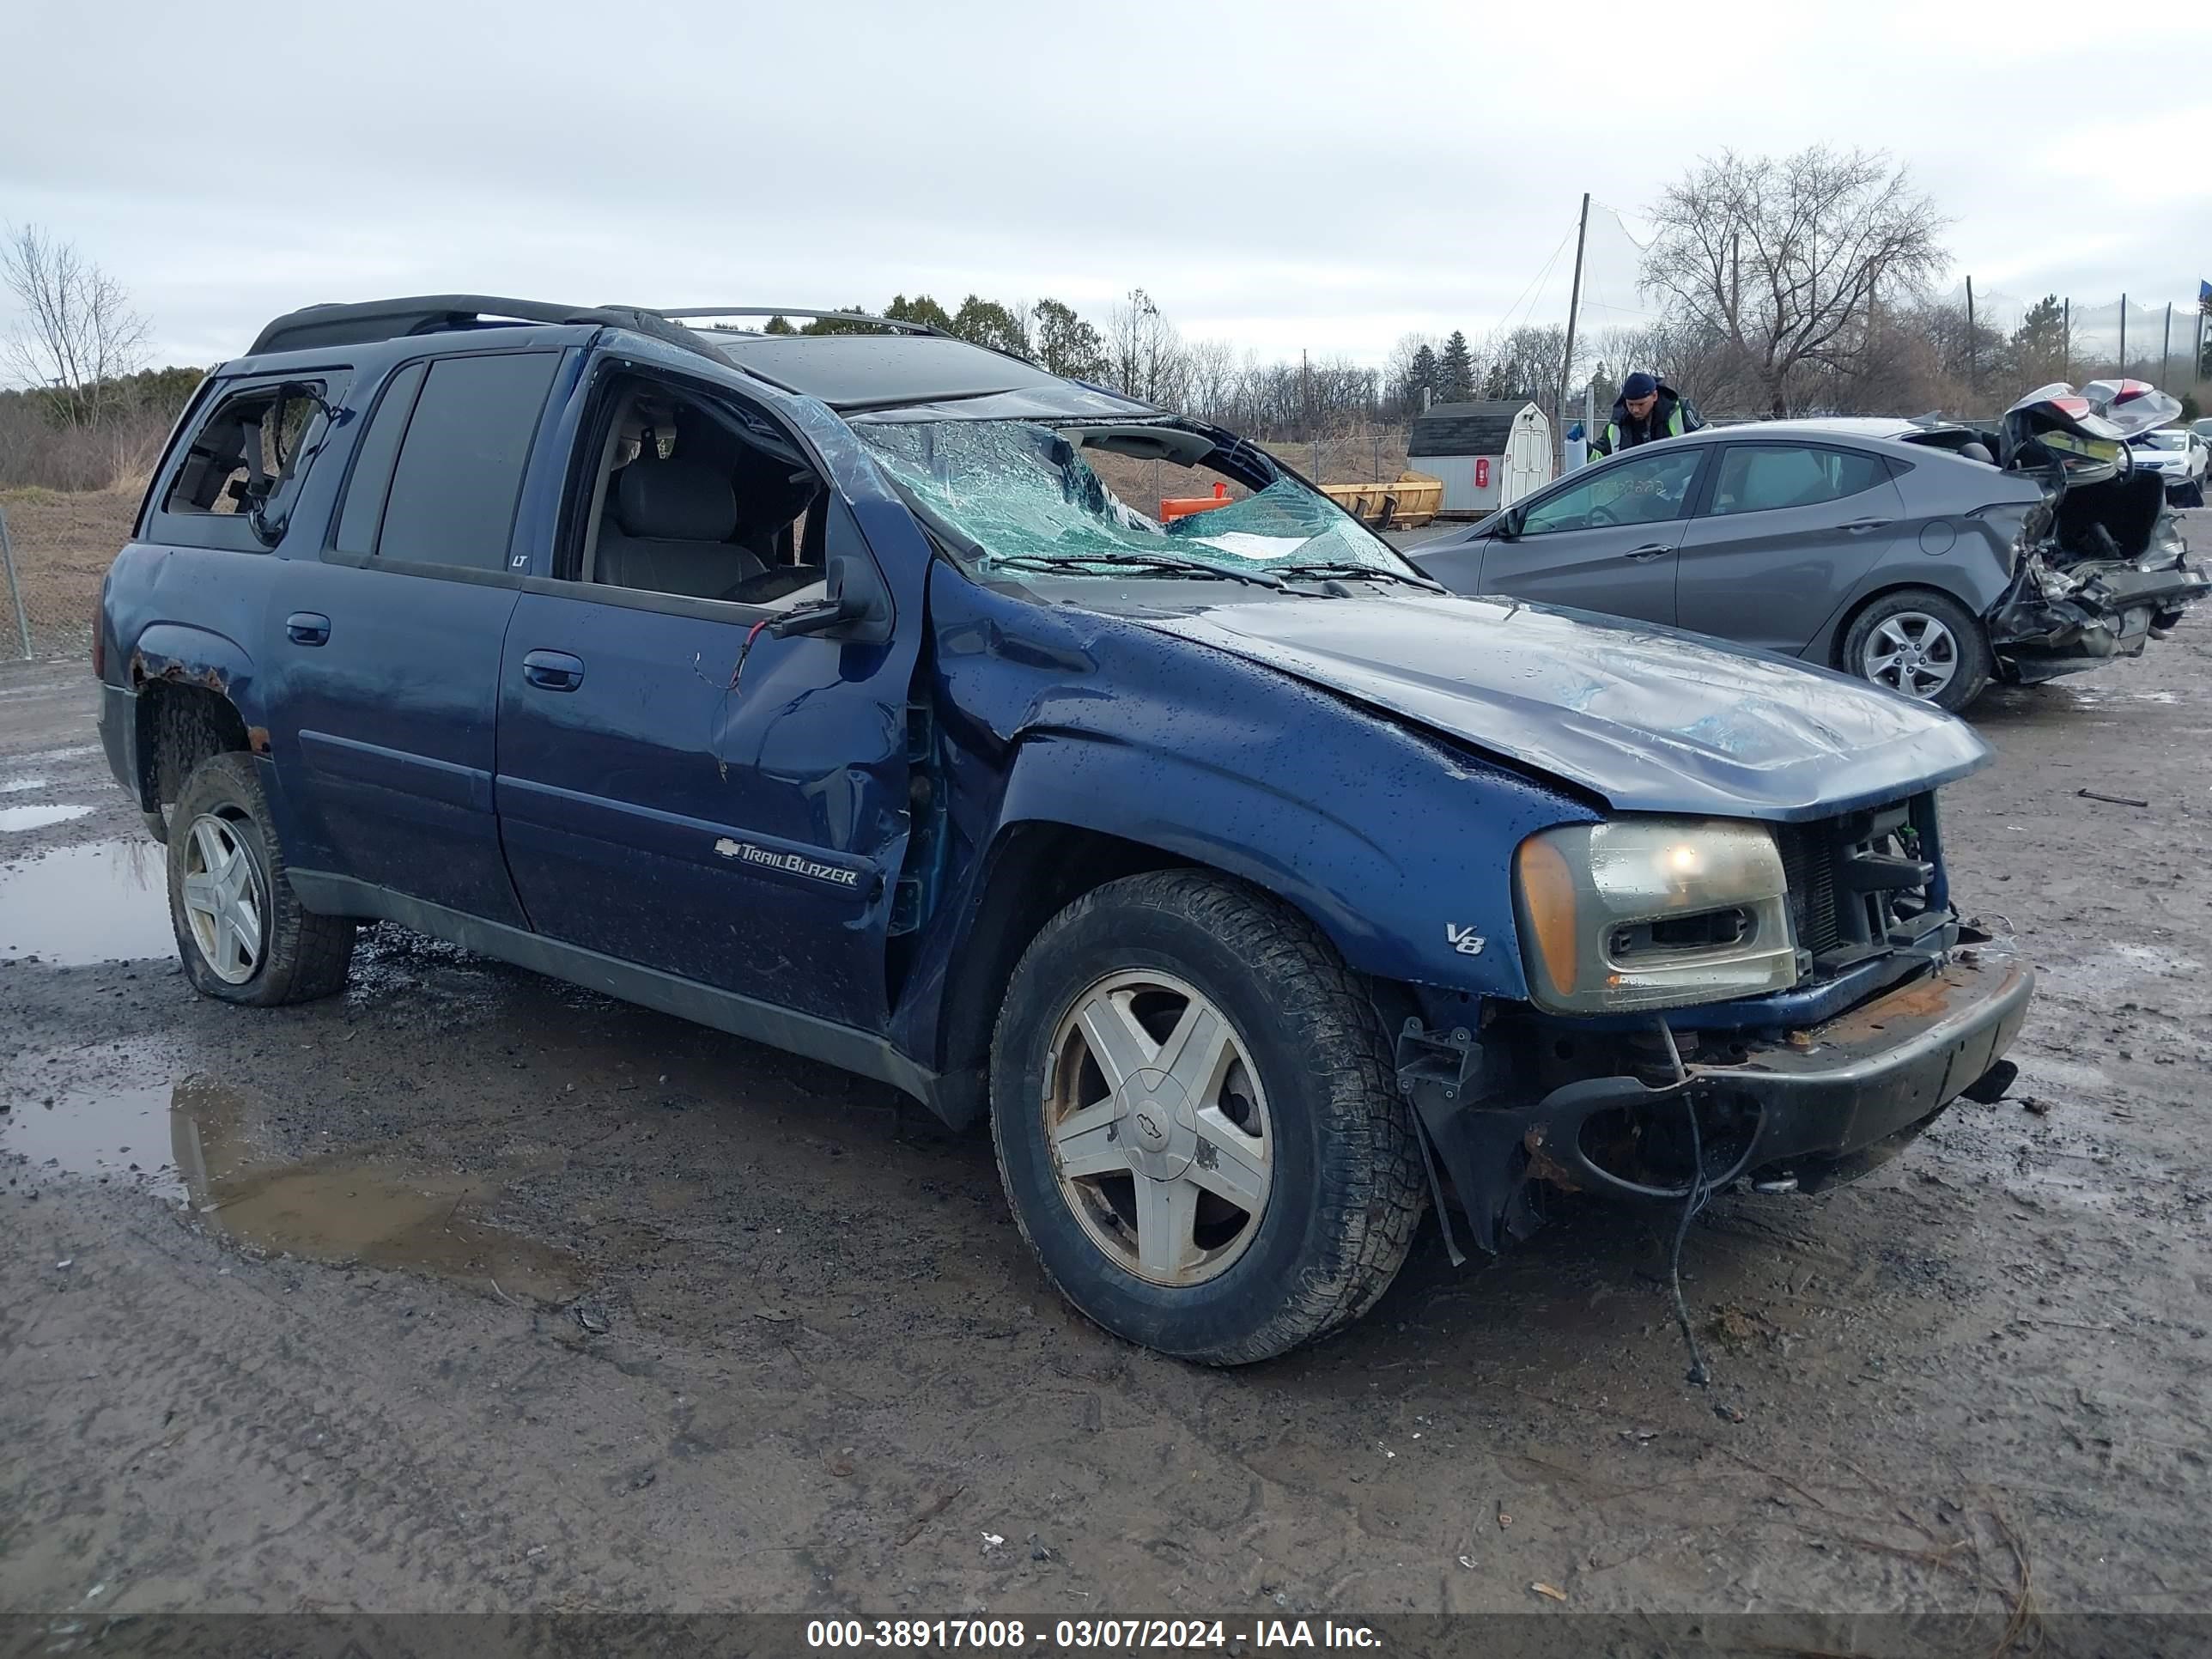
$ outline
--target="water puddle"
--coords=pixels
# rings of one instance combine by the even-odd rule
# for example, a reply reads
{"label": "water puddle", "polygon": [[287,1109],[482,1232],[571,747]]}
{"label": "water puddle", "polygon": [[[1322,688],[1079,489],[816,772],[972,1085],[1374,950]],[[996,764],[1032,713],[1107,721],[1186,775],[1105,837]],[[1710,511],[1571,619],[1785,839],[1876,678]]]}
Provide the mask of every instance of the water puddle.
{"label": "water puddle", "polygon": [[29,793],[46,787],[50,781],[47,777],[33,775],[0,781],[0,794],[8,794]]}
{"label": "water puddle", "polygon": [[396,1164],[338,1154],[289,1163],[258,1150],[250,1132],[259,1114],[251,1097],[198,1079],[173,1085],[57,1094],[51,1107],[19,1092],[12,1111],[0,1118],[0,1151],[24,1157],[34,1167],[131,1183],[187,1205],[204,1224],[252,1249],[314,1260],[425,1273],[520,1302],[565,1304],[581,1293],[588,1276],[573,1255],[496,1226],[483,1217],[504,1189],[505,1175],[418,1171]]}
{"label": "water puddle", "polygon": [[172,1149],[172,1088],[166,1086],[114,1089],[93,1097],[65,1091],[53,1096],[50,1105],[37,1090],[10,1090],[12,1110],[0,1119],[0,1152],[25,1157],[33,1167],[47,1167],[134,1185],[174,1200],[185,1198],[186,1188],[174,1165]]}
{"label": "water puddle", "polygon": [[89,816],[94,809],[86,805],[52,804],[0,807],[0,832],[30,830]]}
{"label": "water puddle", "polygon": [[149,839],[131,838],[56,849],[0,870],[0,961],[33,956],[45,962],[70,967],[110,960],[173,957],[175,947],[167,898],[165,849]]}

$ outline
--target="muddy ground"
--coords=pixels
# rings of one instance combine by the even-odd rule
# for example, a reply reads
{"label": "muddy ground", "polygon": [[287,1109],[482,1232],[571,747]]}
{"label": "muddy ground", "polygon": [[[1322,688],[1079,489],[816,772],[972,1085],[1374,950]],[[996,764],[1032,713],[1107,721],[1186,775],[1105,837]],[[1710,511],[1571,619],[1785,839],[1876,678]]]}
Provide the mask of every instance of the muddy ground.
{"label": "muddy ground", "polygon": [[93,748],[91,688],[80,667],[0,669],[0,1608],[41,1611],[613,1608],[1084,1614],[1544,1608],[1661,1609],[1957,1607],[1998,1626],[2027,1593],[2041,1609],[2177,1612],[2212,1607],[2212,1247],[2205,1082],[2212,897],[2212,616],[2138,661],[2046,689],[1993,694],[1975,713],[2001,761],[1949,795],[1954,891],[2043,973],[2014,1099],[1959,1108],[1906,1157],[1823,1199],[1723,1198],[1689,1236],[1686,1286],[1718,1377],[1692,1389],[1662,1288],[1670,1216],[1583,1206],[1505,1260],[1453,1270],[1431,1225],[1390,1295],[1340,1340],[1262,1368],[1208,1372],[1133,1350],[1085,1325],[1048,1291],[1008,1222],[985,1136],[948,1136],[883,1089],[382,928],[366,937],[348,994],[301,1009],[252,1013],[195,997],[173,962],[157,859]]}

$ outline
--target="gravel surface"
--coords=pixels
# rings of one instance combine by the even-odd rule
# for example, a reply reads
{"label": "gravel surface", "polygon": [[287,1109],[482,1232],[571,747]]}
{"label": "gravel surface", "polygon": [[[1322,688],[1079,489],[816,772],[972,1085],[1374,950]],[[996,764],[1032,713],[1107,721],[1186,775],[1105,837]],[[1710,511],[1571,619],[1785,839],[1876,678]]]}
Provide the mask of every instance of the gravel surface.
{"label": "gravel surface", "polygon": [[1821,1199],[1723,1198],[1688,1239],[1686,1282],[1717,1381],[1692,1389],[1662,1286],[1671,1217],[1584,1205],[1503,1260],[1450,1268],[1431,1222],[1401,1279],[1366,1320],[1322,1347],[1241,1372],[1204,1371],[1127,1347],[1090,1328],[1050,1294],[1006,1215],[986,1134],[951,1137],[877,1086],[381,927],[367,935],[345,995],[270,1013],[193,996],[167,939],[161,860],[93,748],[91,688],[80,666],[0,668],[0,1607],[25,1611],[614,1608],[1045,1614],[1521,1609],[1540,1583],[1580,1609],[1960,1608],[2002,1626],[2028,1579],[2043,1609],[2180,1612],[2212,1606],[2212,1256],[2204,1110],[2212,830],[2212,615],[2148,656],[2041,690],[1994,692],[1973,714],[2001,759],[1947,797],[1954,893],[2041,971],[2013,1099],[1957,1108],[1904,1158]]}

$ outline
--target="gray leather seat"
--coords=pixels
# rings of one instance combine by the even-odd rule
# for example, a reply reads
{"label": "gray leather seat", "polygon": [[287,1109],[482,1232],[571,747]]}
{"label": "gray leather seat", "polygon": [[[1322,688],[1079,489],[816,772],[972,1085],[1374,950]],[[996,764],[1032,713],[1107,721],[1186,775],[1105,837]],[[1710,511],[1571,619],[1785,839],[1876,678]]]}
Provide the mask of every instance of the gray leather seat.
{"label": "gray leather seat", "polygon": [[597,546],[594,580],[605,584],[702,599],[720,599],[767,568],[761,556],[732,540],[738,527],[738,508],[726,461],[687,459],[680,453],[664,461],[649,442],[638,457],[617,473]]}

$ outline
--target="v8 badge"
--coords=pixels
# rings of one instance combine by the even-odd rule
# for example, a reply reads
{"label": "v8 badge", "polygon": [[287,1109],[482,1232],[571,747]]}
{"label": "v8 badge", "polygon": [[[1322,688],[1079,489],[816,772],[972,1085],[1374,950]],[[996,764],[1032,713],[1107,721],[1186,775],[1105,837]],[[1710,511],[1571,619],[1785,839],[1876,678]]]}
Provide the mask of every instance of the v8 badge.
{"label": "v8 badge", "polygon": [[1471,957],[1479,956],[1484,950],[1486,941],[1470,927],[1463,927],[1448,923],[1446,927],[1447,941],[1457,953]]}

